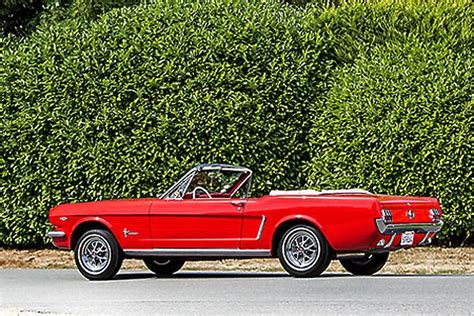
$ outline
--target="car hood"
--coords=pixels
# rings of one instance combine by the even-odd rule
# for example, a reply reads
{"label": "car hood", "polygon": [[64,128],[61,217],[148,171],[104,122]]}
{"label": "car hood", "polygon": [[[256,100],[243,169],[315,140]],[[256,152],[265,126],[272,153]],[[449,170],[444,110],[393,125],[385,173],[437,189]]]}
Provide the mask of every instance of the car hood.
{"label": "car hood", "polygon": [[50,211],[50,216],[53,215],[59,216],[60,215],[64,216],[69,215],[67,216],[82,215],[80,216],[91,215],[97,216],[100,215],[112,215],[116,214],[119,215],[133,214],[139,212],[147,212],[149,209],[152,202],[158,200],[158,198],[141,198],[137,199],[126,199],[108,200],[87,202],[69,203],[61,204],[52,208]]}

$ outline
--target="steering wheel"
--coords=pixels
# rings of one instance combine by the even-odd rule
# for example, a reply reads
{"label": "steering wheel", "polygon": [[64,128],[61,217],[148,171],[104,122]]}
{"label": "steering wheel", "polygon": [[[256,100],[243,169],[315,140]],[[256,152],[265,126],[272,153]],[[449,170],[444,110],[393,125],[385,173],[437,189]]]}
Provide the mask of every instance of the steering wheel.
{"label": "steering wheel", "polygon": [[196,194],[197,190],[201,190],[202,191],[209,196],[207,197],[211,199],[212,199],[212,197],[208,191],[204,188],[200,186],[196,186],[193,191],[192,194],[193,199],[197,198],[196,197]]}

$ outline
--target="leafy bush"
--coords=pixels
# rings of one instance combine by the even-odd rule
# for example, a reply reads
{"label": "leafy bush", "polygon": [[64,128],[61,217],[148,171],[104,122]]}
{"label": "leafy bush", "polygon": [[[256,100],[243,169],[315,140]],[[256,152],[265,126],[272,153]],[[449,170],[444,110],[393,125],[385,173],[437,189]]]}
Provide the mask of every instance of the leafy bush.
{"label": "leafy bush", "polygon": [[[465,235],[472,226],[471,215],[462,215],[463,206],[472,204],[469,156],[469,131],[472,88],[469,75],[472,59],[467,53],[472,41],[465,29],[473,10],[469,3],[445,3],[430,11],[428,5],[387,7],[381,2],[368,5],[342,4],[338,7],[310,6],[302,9],[275,2],[219,1],[204,3],[158,1],[154,4],[113,9],[91,22],[76,18],[65,19],[55,25],[41,26],[24,40],[0,48],[0,98],[1,128],[0,243],[9,246],[46,244],[47,210],[61,202],[147,196],[153,196],[164,190],[189,167],[201,162],[226,162],[250,166],[256,173],[254,195],[263,194],[272,189],[289,189],[310,186],[320,188],[360,186],[380,192],[433,194],[440,196],[448,214],[448,236]],[[386,111],[389,120],[373,120],[384,116],[379,111]],[[443,188],[440,183],[449,179],[454,183]],[[449,150],[459,150],[459,158],[453,157]],[[439,165],[425,166],[421,158]],[[388,151],[372,148],[373,144],[386,147]],[[360,130],[373,135],[370,142]],[[396,154],[393,163],[385,154]],[[377,164],[373,170],[367,166],[372,162]],[[376,138],[375,132],[388,138]],[[458,195],[451,200],[451,191]]]}
{"label": "leafy bush", "polygon": [[406,194],[438,197],[446,214],[445,219],[447,223],[442,235],[462,238],[472,227],[472,207],[474,200],[471,189],[474,185],[472,174],[472,123],[473,103],[471,98],[473,77],[471,60],[467,54],[457,56],[451,52],[421,49],[415,45],[408,45],[397,50],[380,48],[369,57],[360,58],[355,64],[339,69],[331,81],[332,87],[323,103],[325,108],[315,121],[310,138],[312,149],[312,160],[308,167],[310,186],[325,188],[339,188],[358,187],[391,194]]}
{"label": "leafy bush", "polygon": [[2,153],[6,166],[2,174],[9,184],[2,187],[3,222],[1,240],[6,244],[39,244],[45,241],[47,210],[58,202],[155,195],[164,190],[184,171],[199,162],[227,162],[245,165],[254,169],[257,175],[257,192],[269,187],[301,186],[305,182],[300,171],[306,148],[305,139],[312,123],[304,115],[314,96],[313,72],[321,67],[312,56],[313,45],[306,47],[298,40],[298,13],[285,5],[256,3],[248,4],[166,4],[113,11],[88,26],[75,20],[35,33],[28,42],[6,52],[4,56],[6,70],[2,79],[3,93]]}
{"label": "leafy bush", "polygon": [[[328,92],[318,100],[317,111],[309,140],[311,145],[311,162],[307,165],[308,185],[318,188],[342,188],[359,187],[380,193],[434,196],[439,198],[445,212],[446,225],[440,238],[446,242],[450,240],[458,243],[473,234],[473,151],[472,146],[473,114],[472,31],[472,7],[455,6],[433,9],[427,5],[401,9],[396,6],[376,6],[370,8],[354,7],[338,8],[337,13],[337,26],[332,30],[340,30],[349,24],[355,27],[343,30],[351,36],[341,36],[336,40],[335,59],[343,62],[333,72],[328,84]],[[323,24],[334,23],[334,18],[329,18]]]}

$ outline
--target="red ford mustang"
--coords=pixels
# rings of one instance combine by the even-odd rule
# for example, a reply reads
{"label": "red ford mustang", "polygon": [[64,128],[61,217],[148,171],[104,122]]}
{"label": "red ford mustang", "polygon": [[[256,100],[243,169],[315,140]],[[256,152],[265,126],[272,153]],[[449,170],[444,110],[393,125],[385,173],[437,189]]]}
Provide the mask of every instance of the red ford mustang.
{"label": "red ford mustang", "polygon": [[87,278],[95,280],[112,278],[119,270],[124,258],[142,258],[149,269],[159,275],[169,275],[179,270],[186,260],[214,260],[228,258],[278,257],[285,270],[294,277],[313,277],[322,273],[333,259],[338,259],[349,272],[358,275],[370,275],[380,270],[388,260],[389,251],[428,244],[443,225],[439,203],[435,198],[377,195],[362,190],[318,191],[272,191],[269,195],[257,198],[249,198],[248,193],[251,185],[252,171],[246,168],[223,164],[204,164],[193,168],[158,198],[146,198],[131,200],[118,200],[59,205],[50,210],[49,218],[55,230],[48,234],[57,248],[74,250],[76,264],[81,274]]}

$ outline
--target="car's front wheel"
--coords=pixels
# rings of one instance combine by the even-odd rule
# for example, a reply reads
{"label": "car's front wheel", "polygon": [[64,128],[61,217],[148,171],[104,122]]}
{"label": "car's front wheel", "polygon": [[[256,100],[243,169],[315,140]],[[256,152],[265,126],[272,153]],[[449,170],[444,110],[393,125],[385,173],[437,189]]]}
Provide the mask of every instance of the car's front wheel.
{"label": "car's front wheel", "polygon": [[159,276],[167,276],[171,275],[181,269],[185,262],[184,260],[173,259],[161,258],[146,258],[143,259],[146,266],[153,272]]}
{"label": "car's front wheel", "polygon": [[278,255],[280,262],[285,270],[291,275],[295,277],[314,277],[320,275],[328,266],[330,262],[330,258],[329,247],[322,233],[313,227],[306,225],[296,225],[287,230],[280,241],[278,249]]}
{"label": "car's front wheel", "polygon": [[93,229],[82,234],[77,243],[74,250],[76,267],[77,266],[80,273],[89,280],[105,280],[113,278],[119,270],[123,260],[120,249],[117,242],[114,237],[109,231],[100,229]]}
{"label": "car's front wheel", "polygon": [[355,275],[371,275],[377,272],[383,268],[388,259],[389,253],[388,252],[384,253],[374,254],[369,254],[363,258],[357,259],[340,259],[341,265],[349,272]]}

